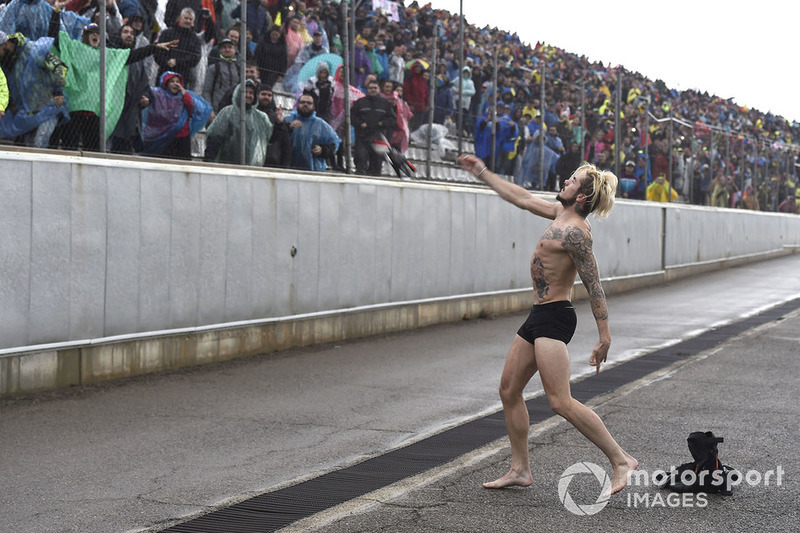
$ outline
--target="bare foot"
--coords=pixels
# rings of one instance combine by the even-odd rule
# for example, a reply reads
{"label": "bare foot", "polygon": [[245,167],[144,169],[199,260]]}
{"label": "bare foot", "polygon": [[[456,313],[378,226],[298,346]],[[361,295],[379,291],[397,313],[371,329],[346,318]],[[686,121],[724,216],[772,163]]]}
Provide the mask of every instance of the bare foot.
{"label": "bare foot", "polygon": [[613,475],[611,487],[608,493],[603,495],[603,497],[607,497],[624,489],[629,482],[633,471],[638,467],[638,461],[625,451],[626,464],[613,465]]}
{"label": "bare foot", "polygon": [[483,483],[483,488],[496,489],[514,486],[529,487],[532,483],[532,475],[530,471],[527,471],[523,473],[518,473],[512,470],[508,474],[492,482]]}

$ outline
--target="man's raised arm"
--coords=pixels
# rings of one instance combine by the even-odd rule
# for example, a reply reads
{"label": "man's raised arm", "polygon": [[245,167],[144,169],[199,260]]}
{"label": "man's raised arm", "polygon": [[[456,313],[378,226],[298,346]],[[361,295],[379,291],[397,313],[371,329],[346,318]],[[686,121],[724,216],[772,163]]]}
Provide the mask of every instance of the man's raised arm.
{"label": "man's raised arm", "polygon": [[562,208],[559,203],[549,202],[535,196],[525,189],[502,178],[489,170],[481,159],[473,155],[463,155],[458,160],[464,170],[469,172],[489,186],[505,200],[520,208],[540,216],[554,220]]}

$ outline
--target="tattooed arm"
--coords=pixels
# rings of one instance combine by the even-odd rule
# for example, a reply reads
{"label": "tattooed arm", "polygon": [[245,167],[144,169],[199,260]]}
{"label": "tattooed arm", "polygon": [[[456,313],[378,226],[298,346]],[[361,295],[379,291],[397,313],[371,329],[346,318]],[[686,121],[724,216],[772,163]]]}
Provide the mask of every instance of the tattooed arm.
{"label": "tattooed arm", "polygon": [[520,208],[548,219],[554,219],[563,210],[563,206],[557,202],[550,202],[535,196],[529,191],[507,180],[488,170],[483,161],[473,155],[463,155],[458,160],[463,169],[469,171],[477,178],[485,183],[501,196],[505,200]]}
{"label": "tattooed arm", "polygon": [[572,259],[578,273],[590,299],[592,311],[596,321],[599,334],[599,340],[593,350],[590,360],[590,365],[596,366],[596,373],[599,373],[600,364],[606,360],[611,341],[606,300],[601,284],[596,259],[592,250],[592,237],[589,231],[583,230],[575,226],[568,226],[565,230],[565,234],[562,244]]}

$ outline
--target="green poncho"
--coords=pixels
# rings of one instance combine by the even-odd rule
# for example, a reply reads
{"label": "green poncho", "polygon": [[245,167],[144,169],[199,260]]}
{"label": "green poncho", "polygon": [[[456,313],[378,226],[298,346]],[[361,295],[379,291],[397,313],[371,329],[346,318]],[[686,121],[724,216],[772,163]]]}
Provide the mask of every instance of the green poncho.
{"label": "green poncho", "polygon": [[[100,96],[99,92],[100,78],[100,50],[78,40],[74,40],[63,30],[59,36],[58,44],[60,49],[52,51],[68,66],[65,91],[69,98],[70,111],[88,111],[100,116]],[[130,54],[130,49],[118,49],[106,48],[106,131],[109,135],[113,132],[120,117],[124,104],[128,74],[127,60]]]}
{"label": "green poncho", "polygon": [[[212,160],[218,162],[236,164],[240,164],[240,108],[239,108],[241,84],[234,89],[233,98],[234,104],[223,107],[207,129],[206,134],[207,145],[218,149]],[[246,131],[245,164],[253,166],[264,166],[267,148],[272,132],[273,127],[267,115],[257,109],[255,105],[251,105],[245,112]]]}

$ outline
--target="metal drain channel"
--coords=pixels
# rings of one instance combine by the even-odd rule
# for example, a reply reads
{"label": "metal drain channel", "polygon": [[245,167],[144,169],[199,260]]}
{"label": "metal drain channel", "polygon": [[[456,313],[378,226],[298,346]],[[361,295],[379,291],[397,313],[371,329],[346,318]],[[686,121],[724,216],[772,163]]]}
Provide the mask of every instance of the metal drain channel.
{"label": "metal drain channel", "polygon": [[[163,531],[173,533],[263,533],[277,530],[299,520],[409,477],[441,465],[506,435],[506,428],[502,410],[485,417],[469,422],[394,451],[286,488],[263,494],[171,527]],[[800,297],[752,316],[706,332],[671,346],[659,349],[606,370],[600,374],[571,384],[572,396],[583,403],[681,360],[703,352],[745,331],[776,320],[800,307]],[[543,394],[526,402],[532,419],[549,418],[553,414]]]}

